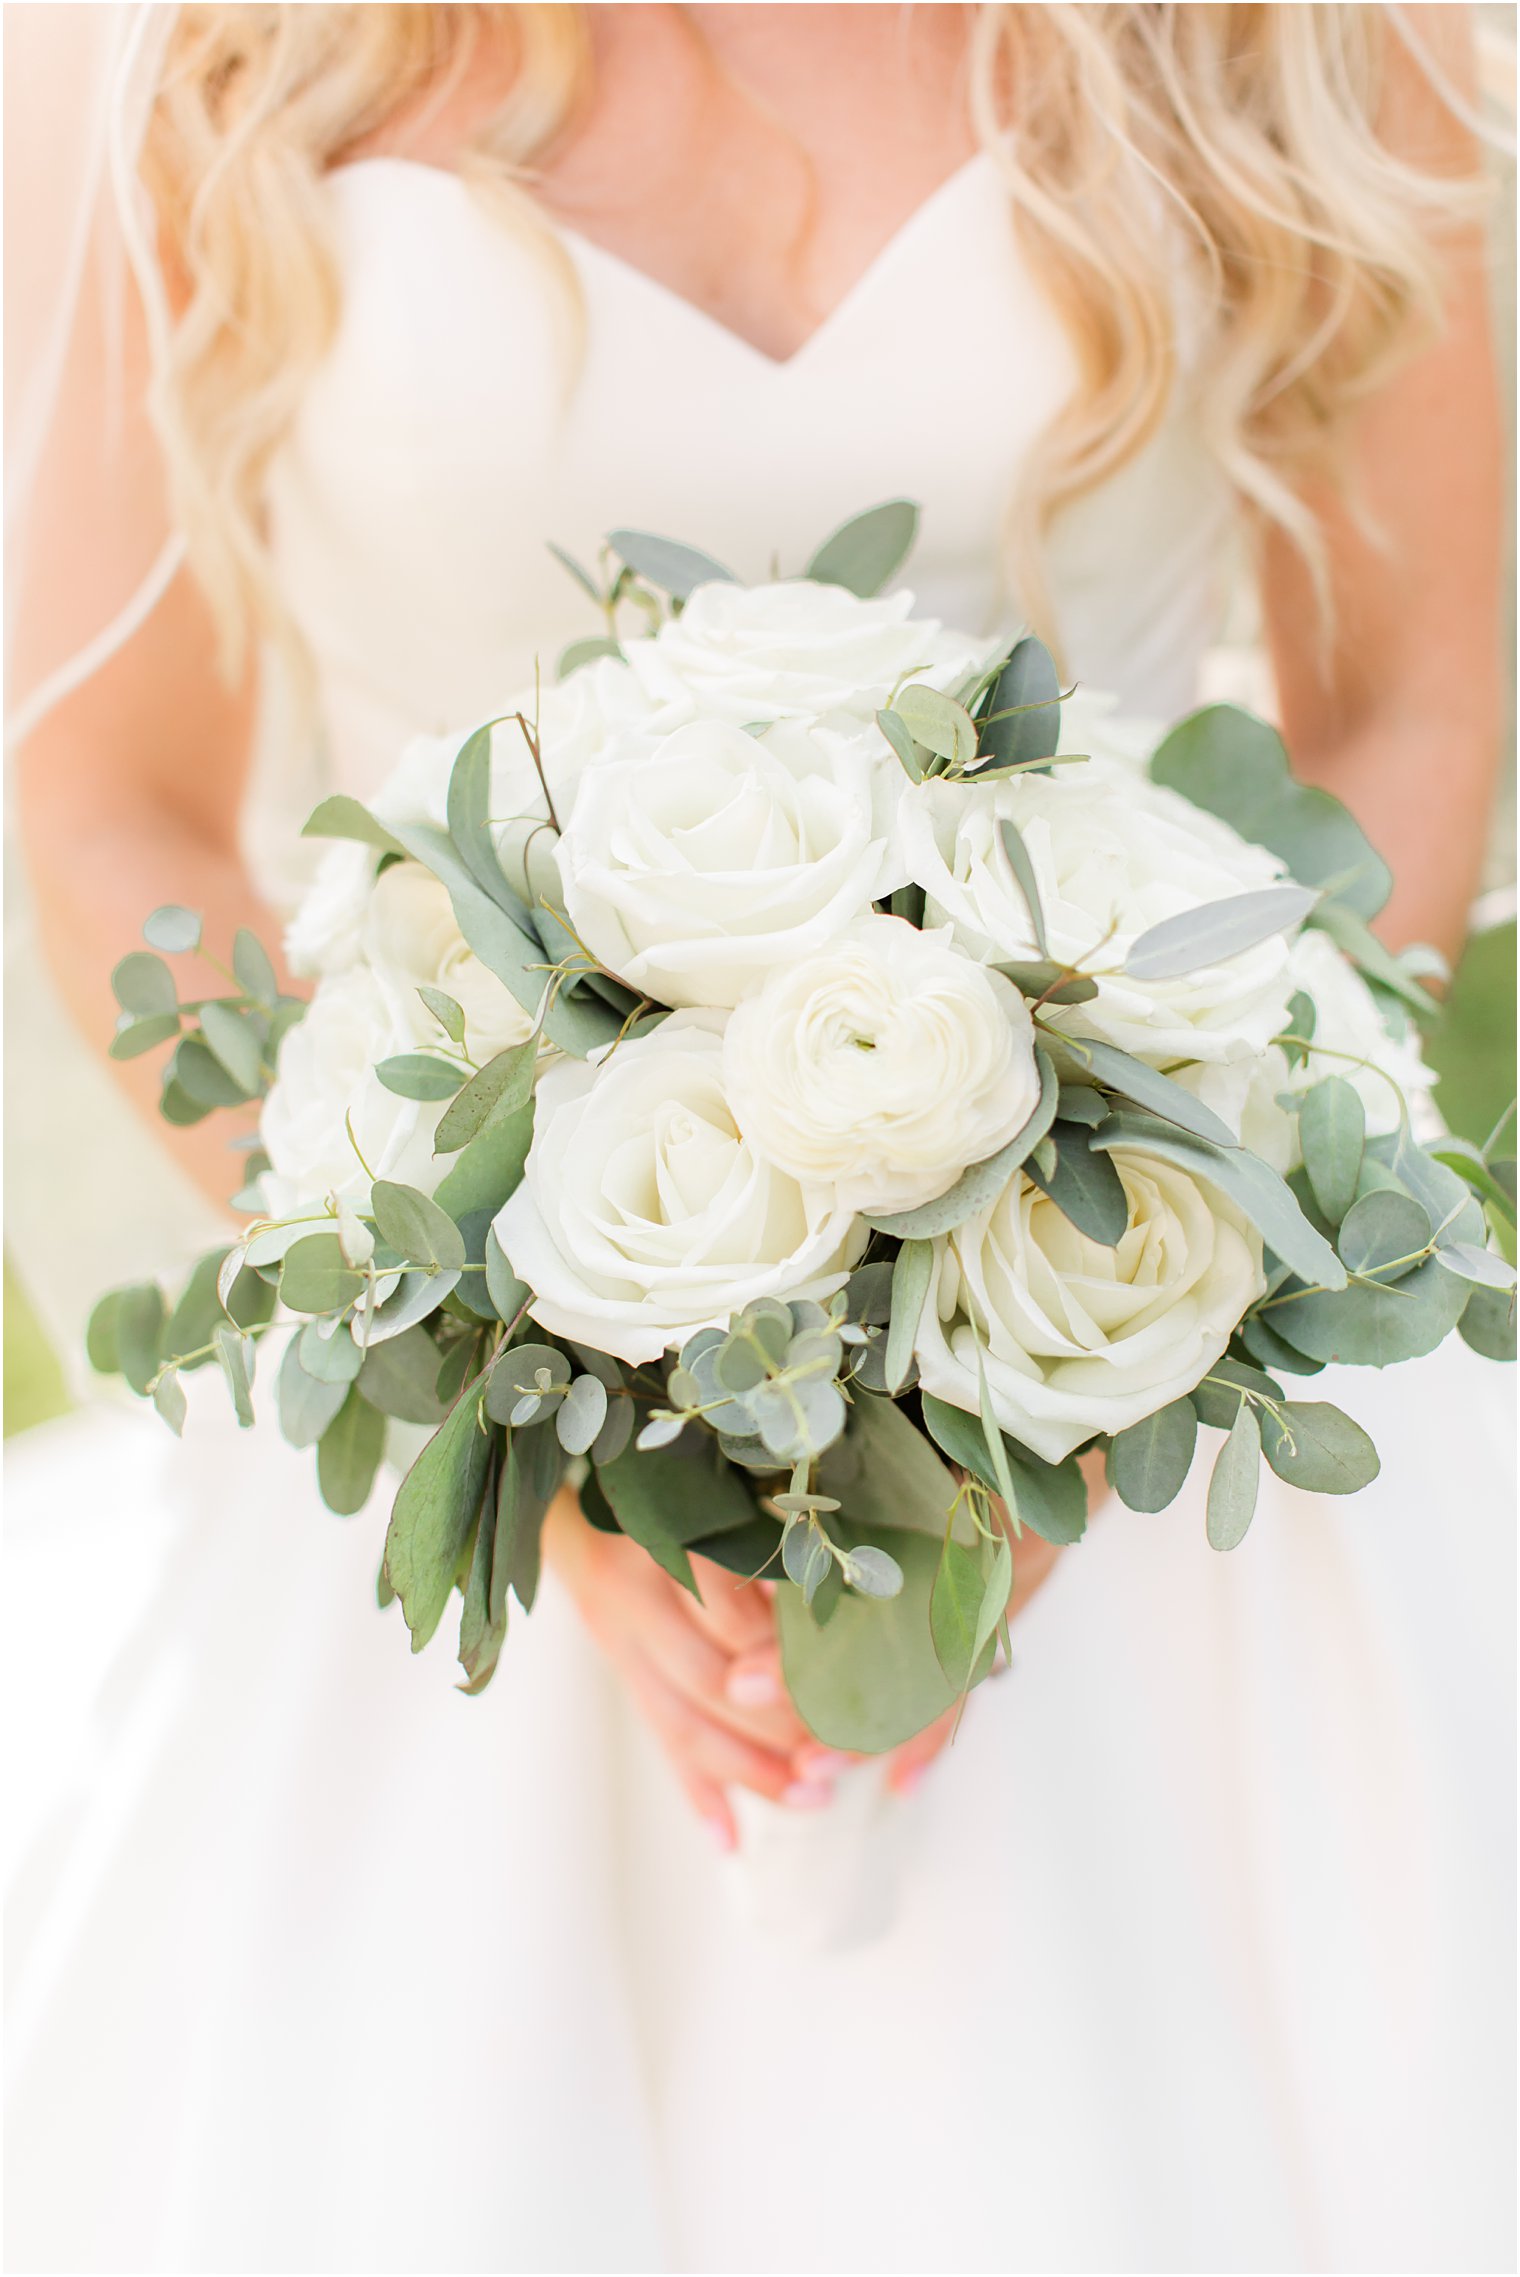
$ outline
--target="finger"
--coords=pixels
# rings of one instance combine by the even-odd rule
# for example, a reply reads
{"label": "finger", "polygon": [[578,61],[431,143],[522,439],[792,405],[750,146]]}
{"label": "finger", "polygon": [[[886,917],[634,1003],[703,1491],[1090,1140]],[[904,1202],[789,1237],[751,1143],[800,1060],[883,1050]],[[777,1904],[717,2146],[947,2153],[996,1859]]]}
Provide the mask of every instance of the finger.
{"label": "finger", "polygon": [[911,1740],[892,1752],[886,1782],[890,1791],[900,1795],[907,1795],[919,1784],[930,1765],[950,1740],[956,1725],[958,1709],[952,1708]]}
{"label": "finger", "polygon": [[695,1777],[708,1785],[744,1787],[774,1802],[788,1801],[807,1808],[829,1799],[825,1789],[794,1781],[790,1760],[739,1736],[708,1715],[665,1682],[653,1665],[637,1662],[626,1672],[631,1691],[670,1757],[683,1784]]}
{"label": "finger", "polygon": [[676,1761],[675,1768],[679,1782],[693,1809],[706,1827],[720,1851],[727,1853],[737,1848],[738,1830],[729,1799],[721,1786]]}
{"label": "finger", "polygon": [[693,1556],[692,1564],[701,1593],[701,1605],[683,1592],[683,1611],[731,1653],[749,1652],[774,1641],[775,1631],[774,1607],[751,1579],[734,1573],[708,1559]]}

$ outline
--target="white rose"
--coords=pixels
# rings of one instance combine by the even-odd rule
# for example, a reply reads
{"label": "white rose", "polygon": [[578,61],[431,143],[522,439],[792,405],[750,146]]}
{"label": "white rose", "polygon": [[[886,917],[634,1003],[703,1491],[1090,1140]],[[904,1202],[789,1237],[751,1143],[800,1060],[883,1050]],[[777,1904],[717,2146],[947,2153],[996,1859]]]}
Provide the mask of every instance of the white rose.
{"label": "white rose", "polygon": [[412,1032],[418,1042],[442,1046],[447,1039],[417,993],[424,985],[453,997],[466,1015],[466,1049],[481,1063],[532,1035],[534,1019],[510,991],[470,950],[460,932],[447,888],[418,864],[405,860],[386,869],[373,886],[362,930],[365,957],[390,999],[399,1026]]}
{"label": "white rose", "polygon": [[1273,855],[1242,840],[1228,825],[1122,763],[1095,761],[1048,775],[1028,775],[968,789],[933,781],[908,789],[901,803],[900,842],[909,873],[927,892],[926,923],[949,922],[966,952],[993,960],[1036,960],[1040,954],[1029,913],[1001,840],[999,822],[1011,818],[1021,832],[1039,892],[1050,956],[1104,973],[1097,997],[1079,1006],[1051,1009],[1050,1018],[1074,1033],[1097,1036],[1149,1061],[1234,1059],[1259,1052],[1282,1030],[1292,988],[1289,941],[1279,934],[1236,956],[1172,980],[1140,982],[1117,971],[1137,936],[1167,917],[1281,880],[1283,867]]}
{"label": "white rose", "polygon": [[828,1187],[799,1184],[759,1158],[738,1130],[723,1085],[722,1015],[684,1011],[595,1064],[561,1059],[540,1078],[534,1136],[522,1183],[495,1220],[498,1239],[515,1272],[535,1291],[529,1311],[542,1327],[636,1363],[651,1361],[705,1325],[716,1325],[759,1296],[820,1298],[832,1293],[864,1246],[865,1235]]}
{"label": "white rose", "polygon": [[1085,754],[1095,760],[1111,761],[1137,771],[1144,770],[1163,733],[1162,722],[1121,712],[1118,697],[1106,692],[1079,687],[1061,704],[1058,752],[1065,754]]}
{"label": "white rose", "polygon": [[1413,1026],[1400,1038],[1389,1033],[1372,990],[1332,940],[1321,929],[1307,928],[1292,945],[1291,987],[1309,995],[1317,1009],[1312,1041],[1328,1049],[1312,1053],[1288,1075],[1285,1087],[1300,1093],[1331,1074],[1342,1077],[1362,1099],[1369,1136],[1389,1135],[1399,1126],[1398,1102],[1388,1076],[1407,1100],[1419,1126],[1430,1131],[1439,1123],[1430,1095],[1436,1078],[1425,1062]]}
{"label": "white rose", "polygon": [[830,940],[903,881],[892,843],[893,761],[877,733],[836,718],[813,726],[784,720],[757,736],[715,721],[693,722],[661,740],[649,754],[599,765],[585,774],[557,854],[569,918],[582,941],[603,964],[631,987],[665,1004],[731,1006],[780,959]]}
{"label": "white rose", "polygon": [[740,1129],[761,1154],[798,1180],[833,1182],[842,1202],[857,1210],[893,1211],[912,1208],[947,1191],[967,1165],[993,1154],[1026,1124],[1040,1092],[1031,1018],[1017,989],[952,948],[947,932],[923,933],[897,918],[871,914],[827,947],[779,968],[731,1015],[725,1039],[725,1083]]}
{"label": "white rose", "polygon": [[374,848],[353,841],[336,841],[324,850],[311,881],[284,935],[285,956],[292,972],[301,977],[316,977],[345,970],[362,955],[364,924],[374,884],[377,856]]}
{"label": "white rose", "polygon": [[1174,1071],[1172,1079],[1220,1117],[1239,1142],[1283,1176],[1298,1160],[1297,1117],[1280,1103],[1280,1096],[1289,1089],[1289,1065],[1283,1050],[1274,1046],[1253,1058],[1224,1062],[1196,1062]]}
{"label": "white rose", "polygon": [[667,724],[697,714],[741,725],[842,711],[867,720],[886,704],[900,681],[910,676],[952,692],[998,654],[997,645],[942,628],[936,620],[913,618],[913,594],[903,591],[863,599],[837,586],[795,579],[750,588],[720,581],[702,586],[654,638],[629,643],[628,663],[652,702],[667,713]]}
{"label": "white rose", "polygon": [[404,1099],[384,1088],[373,1072],[378,1062],[413,1046],[415,1040],[378,977],[361,965],[321,981],[305,1016],[281,1041],[276,1078],[263,1104],[260,1129],[271,1166],[262,1183],[269,1213],[279,1217],[332,1195],[363,1206],[370,1192],[370,1174],[431,1192],[449,1163],[434,1161],[431,1142],[443,1107]]}
{"label": "white rose", "polygon": [[991,1209],[939,1240],[916,1350],[924,1389],[973,1414],[980,1408],[979,1346],[993,1413],[1010,1436],[1048,1462],[1059,1462],[1096,1433],[1114,1434],[1192,1390],[1224,1351],[1242,1315],[1264,1289],[1260,1238],[1236,1209],[1181,1168],[1135,1149],[1116,1149],[1111,1156],[1129,1198],[1129,1227],[1112,1250],[1084,1235],[1019,1171]]}

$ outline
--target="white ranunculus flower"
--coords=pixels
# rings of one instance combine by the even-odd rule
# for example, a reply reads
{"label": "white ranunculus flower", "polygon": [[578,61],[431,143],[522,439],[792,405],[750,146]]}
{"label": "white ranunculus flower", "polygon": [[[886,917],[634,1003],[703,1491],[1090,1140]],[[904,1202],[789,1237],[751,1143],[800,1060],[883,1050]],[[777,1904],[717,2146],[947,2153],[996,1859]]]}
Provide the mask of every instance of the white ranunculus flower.
{"label": "white ranunculus flower", "polygon": [[943,1194],[967,1166],[994,1153],[1026,1124],[1040,1092],[1031,1018],[1017,989],[954,949],[947,932],[923,933],[899,919],[872,914],[828,946],[781,966],[731,1015],[725,1038],[725,1082],[736,1119],[752,1146],[796,1179],[835,1184],[841,1201],[856,1210],[904,1211]]}
{"label": "white ranunculus flower", "polygon": [[567,911],[578,936],[605,967],[638,991],[666,1004],[731,1006],[780,959],[835,937],[904,879],[892,845],[893,761],[877,733],[837,717],[814,725],[784,720],[757,736],[718,721],[691,722],[660,741],[650,753],[601,765],[585,773],[558,854]]}
{"label": "white ranunculus flower", "polygon": [[515,1271],[535,1292],[529,1311],[542,1327],[636,1363],[647,1362],[762,1296],[821,1298],[834,1292],[864,1245],[865,1234],[829,1187],[799,1184],[762,1160],[739,1133],[723,1082],[723,1017],[688,1010],[594,1064],[561,1059],[540,1077],[534,1136],[522,1183],[495,1220],[497,1236]]}
{"label": "white ranunculus flower", "polygon": [[388,867],[373,885],[363,925],[363,948],[367,961],[391,1000],[399,1026],[410,1028],[419,1043],[444,1044],[444,1035],[416,992],[425,985],[453,997],[466,1015],[466,1049],[481,1064],[499,1052],[527,1040],[534,1028],[533,1017],[469,948],[461,935],[447,888],[421,866],[408,860]]}
{"label": "white ranunculus flower", "polygon": [[1192,1390],[1224,1351],[1239,1320],[1264,1289],[1260,1238],[1238,1211],[1185,1170],[1137,1149],[1116,1149],[1111,1156],[1129,1197],[1129,1227],[1112,1250],[1085,1236],[1019,1171],[992,1208],[937,1242],[934,1271],[915,1350],[925,1390],[973,1414],[980,1406],[979,1346],[994,1415],[1011,1437],[1048,1462],[1059,1462],[1096,1433],[1114,1434]]}
{"label": "white ranunculus flower", "polygon": [[324,849],[313,877],[283,936],[285,955],[291,971],[299,977],[314,978],[342,971],[356,962],[363,952],[364,925],[374,884],[377,859],[375,848],[352,841],[336,841]]}
{"label": "white ranunculus flower", "polygon": [[415,1035],[398,1016],[393,999],[374,973],[360,964],[320,982],[306,1015],[282,1040],[275,1082],[264,1101],[260,1129],[271,1167],[262,1180],[269,1215],[278,1217],[333,1196],[363,1205],[370,1192],[370,1173],[431,1192],[449,1163],[434,1161],[431,1142],[443,1107],[400,1098],[381,1085],[373,1071],[378,1062],[414,1046]]}
{"label": "white ranunculus flower", "polygon": [[[1431,1130],[1439,1122],[1430,1095],[1436,1078],[1425,1063],[1414,1027],[1402,1038],[1389,1035],[1375,997],[1356,969],[1323,931],[1308,927],[1293,944],[1291,979],[1293,988],[1309,995],[1317,1008],[1313,1041],[1328,1049],[1312,1053],[1286,1077],[1284,1087],[1301,1093],[1330,1074],[1340,1076],[1354,1087],[1363,1102],[1369,1136],[1388,1135],[1399,1126],[1398,1104],[1388,1076],[1407,1100],[1420,1128]],[[1373,1063],[1366,1067],[1355,1064],[1358,1059]]]}
{"label": "white ranunculus flower", "polygon": [[998,654],[999,645],[944,629],[936,620],[913,617],[913,595],[903,590],[863,599],[841,587],[796,579],[752,587],[720,582],[702,585],[653,638],[628,644],[628,665],[668,723],[698,715],[744,726],[789,717],[815,718],[834,711],[869,720],[907,677],[952,693]]}
{"label": "white ranunculus flower", "polygon": [[1279,934],[1240,954],[1172,980],[1139,982],[1116,971],[1137,936],[1162,920],[1212,901],[1276,884],[1284,874],[1277,857],[1242,840],[1227,824],[1118,761],[1095,761],[1044,775],[1027,775],[969,789],[933,781],[908,789],[901,803],[900,842],[909,873],[927,892],[926,924],[948,922],[966,952],[992,960],[1035,960],[1040,953],[1024,898],[1000,838],[1000,820],[1012,819],[1022,834],[1040,896],[1050,955],[1104,972],[1097,997],[1079,1006],[1051,1009],[1051,1020],[1075,1033],[1097,1036],[1149,1061],[1228,1060],[1260,1052],[1282,1028],[1292,988],[1289,941]]}

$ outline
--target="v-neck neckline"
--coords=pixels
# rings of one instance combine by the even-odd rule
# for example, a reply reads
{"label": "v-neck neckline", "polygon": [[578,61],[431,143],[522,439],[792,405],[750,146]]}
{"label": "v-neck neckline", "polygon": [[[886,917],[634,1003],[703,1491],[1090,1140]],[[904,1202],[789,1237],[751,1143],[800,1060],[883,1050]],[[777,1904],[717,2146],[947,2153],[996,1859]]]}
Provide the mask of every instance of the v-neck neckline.
{"label": "v-neck neckline", "polygon": [[[911,245],[993,160],[993,154],[983,148],[945,177],[893,230],[849,286],[788,355],[776,357],[704,307],[626,257],[599,243],[541,204],[534,207],[541,220],[583,269],[598,265],[627,279],[634,287],[684,313],[735,354],[778,376],[802,367],[847,322],[858,307],[876,291]],[[377,168],[435,177],[471,197],[470,185],[457,171],[398,155],[379,153],[348,161],[330,170],[328,180],[354,176]]]}

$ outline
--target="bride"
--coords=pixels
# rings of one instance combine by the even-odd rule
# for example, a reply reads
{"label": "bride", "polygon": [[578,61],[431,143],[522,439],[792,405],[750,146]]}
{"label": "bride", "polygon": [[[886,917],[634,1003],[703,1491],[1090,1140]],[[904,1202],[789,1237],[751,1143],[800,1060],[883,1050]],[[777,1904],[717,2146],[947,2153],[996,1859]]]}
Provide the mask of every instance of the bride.
{"label": "bride", "polygon": [[[1508,1565],[1503,1403],[1460,1346],[1386,1386],[1365,1372],[1335,1389],[1383,1450],[1379,1484],[1327,1512],[1274,1485],[1242,1551],[1215,1558],[1191,1495],[1158,1520],[1101,1510],[1081,1548],[1020,1571],[1013,1674],[877,1775],[812,1746],[781,1695],[768,1607],[714,1591],[699,1610],[630,1546],[555,1508],[551,1584],[484,1702],[457,1696],[442,1651],[415,1667],[372,1599],[384,1497],[347,1525],[319,1509],[304,1457],[201,1408],[176,1447],[149,1415],[99,1410],[24,1443],[11,1466],[17,1748],[8,2264],[63,2271],[1503,2269],[1513,2261]],[[83,144],[100,89],[110,189],[75,212],[76,291],[51,339],[47,416],[26,426],[26,549],[12,664],[21,820],[46,956],[84,1032],[110,1033],[109,971],[155,903],[202,908],[213,949],[289,897],[295,826],[324,788],[373,786],[409,737],[483,718],[590,626],[546,544],[586,558],[615,524],[669,532],[760,578],[881,497],[920,500],[919,607],[986,630],[1032,616],[1082,683],[1158,719],[1188,708],[1237,555],[1254,566],[1282,721],[1300,772],[1346,799],[1395,865],[1390,936],[1456,948],[1476,876],[1498,742],[1498,457],[1463,11],[1282,6],[284,6],[15,11],[30,19],[111,18],[108,78],[64,67],[77,24],[23,22],[8,57],[39,232],[60,121]],[[41,1283],[63,1192],[95,1285],[190,1254],[206,1213],[64,1054],[27,964],[14,1069],[13,1237]],[[215,1123],[164,1141],[223,1212],[237,1165]]]}

